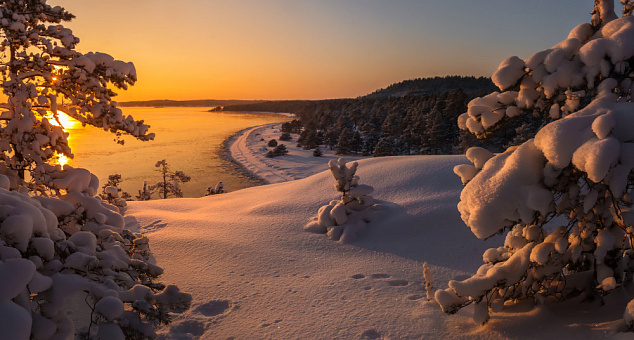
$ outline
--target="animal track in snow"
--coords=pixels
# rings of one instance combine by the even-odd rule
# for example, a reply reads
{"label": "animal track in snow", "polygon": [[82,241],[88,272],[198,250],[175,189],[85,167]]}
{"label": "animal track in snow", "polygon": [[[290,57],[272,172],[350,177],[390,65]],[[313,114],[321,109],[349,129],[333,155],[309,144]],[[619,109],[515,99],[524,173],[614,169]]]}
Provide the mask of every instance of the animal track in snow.
{"label": "animal track in snow", "polygon": [[356,279],[361,279],[365,278],[365,275],[361,274],[356,274],[351,276],[353,277],[351,278]]}
{"label": "animal track in snow", "polygon": [[260,326],[261,328],[265,328],[271,326],[272,324],[276,324],[282,322],[280,321],[284,321],[282,319],[278,319],[272,322],[266,322],[261,324]]}
{"label": "animal track in snow", "polygon": [[148,233],[157,231],[166,227],[167,227],[168,224],[166,223],[162,223],[161,224],[162,220],[158,220],[146,226],[142,227],[143,232],[144,232]]}
{"label": "animal track in snow", "polygon": [[378,274],[373,274],[372,273],[371,278],[376,279],[386,279],[391,277],[391,276],[387,274],[380,273]]}

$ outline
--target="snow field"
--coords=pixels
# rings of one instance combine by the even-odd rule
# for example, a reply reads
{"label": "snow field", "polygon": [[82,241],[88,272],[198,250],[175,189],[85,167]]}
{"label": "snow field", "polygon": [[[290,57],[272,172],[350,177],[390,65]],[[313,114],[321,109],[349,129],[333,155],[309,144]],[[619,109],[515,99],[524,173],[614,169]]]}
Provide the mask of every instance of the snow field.
{"label": "snow field", "polygon": [[301,180],[244,189],[235,192],[196,199],[160,200],[144,202],[130,202],[129,214],[136,216],[140,227],[148,236],[158,264],[166,270],[162,280],[167,284],[175,284],[193,296],[192,308],[174,319],[174,323],[158,332],[164,339],[335,339],[425,339],[589,338],[612,337],[625,326],[622,319],[627,301],[620,289],[607,296],[608,304],[602,307],[599,302],[585,303],[575,300],[564,303],[545,301],[544,305],[533,306],[530,302],[506,307],[502,312],[494,314],[486,326],[478,326],[472,322],[472,305],[451,316],[446,316],[435,302],[427,302],[423,276],[423,262],[427,262],[434,276],[434,289],[446,288],[449,280],[465,279],[479,267],[485,250],[503,243],[501,236],[485,241],[478,240],[461,221],[456,206],[462,185],[460,179],[450,171],[456,165],[469,163],[465,156],[405,156],[359,160],[358,174],[362,183],[371,183],[375,190],[372,197],[388,208],[350,245],[338,243],[323,236],[303,231],[303,227],[322,205],[341,196],[333,189],[334,179],[328,170]]}

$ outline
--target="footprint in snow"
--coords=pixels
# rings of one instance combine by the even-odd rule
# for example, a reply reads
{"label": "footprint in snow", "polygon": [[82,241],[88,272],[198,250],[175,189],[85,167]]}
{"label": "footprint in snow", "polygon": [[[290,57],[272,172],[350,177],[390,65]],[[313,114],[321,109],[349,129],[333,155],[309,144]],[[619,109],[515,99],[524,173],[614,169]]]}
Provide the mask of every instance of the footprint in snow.
{"label": "footprint in snow", "polygon": [[372,340],[381,338],[380,337],[380,333],[379,333],[374,329],[370,329],[365,331],[361,334],[361,338],[364,339],[372,339]]}
{"label": "footprint in snow", "polygon": [[386,279],[392,277],[388,274],[378,273],[380,274],[373,274],[372,273],[371,278],[376,279]]}
{"label": "footprint in snow", "polygon": [[228,300],[215,300],[198,306],[195,310],[195,312],[199,313],[205,316],[210,317],[226,313],[230,309],[231,305]]}
{"label": "footprint in snow", "polygon": [[170,333],[174,338],[182,336],[190,335],[198,337],[203,335],[206,331],[208,327],[204,323],[197,320],[184,320],[182,321],[177,321],[173,322],[170,328]]}
{"label": "footprint in snow", "polygon": [[409,283],[409,281],[405,280],[392,280],[388,281],[388,283],[390,286],[399,287],[403,287],[408,285]]}

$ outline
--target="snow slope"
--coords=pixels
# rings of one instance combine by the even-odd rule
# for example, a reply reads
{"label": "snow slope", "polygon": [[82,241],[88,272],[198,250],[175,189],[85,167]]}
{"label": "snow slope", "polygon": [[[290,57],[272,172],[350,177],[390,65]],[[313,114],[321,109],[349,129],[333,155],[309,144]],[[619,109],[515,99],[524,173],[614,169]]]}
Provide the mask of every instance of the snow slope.
{"label": "snow slope", "polygon": [[607,303],[571,301],[564,303],[547,301],[544,305],[534,306],[529,303],[508,306],[503,312],[494,314],[486,326],[477,326],[471,320],[469,306],[453,316],[444,315],[437,304],[426,301],[423,278],[423,261],[428,262],[435,278],[434,287],[445,288],[449,279],[463,278],[481,264],[483,252],[489,247],[501,245],[503,240],[495,237],[485,242],[477,239],[461,221],[456,206],[462,184],[452,171],[454,165],[468,162],[463,156],[404,156],[360,160],[358,173],[362,182],[376,187],[373,197],[389,207],[354,243],[347,245],[335,242],[322,235],[303,231],[303,227],[322,205],[337,197],[332,175],[325,171],[301,180],[250,188],[226,194],[194,199],[160,200],[129,203],[129,214],[137,217],[141,230],[149,236],[157,261],[165,270],[163,283],[176,283],[181,289],[193,295],[194,303],[189,311],[176,317],[170,326],[161,331],[167,339],[415,339],[593,338],[625,337],[630,334],[616,334],[624,325],[622,317],[625,306],[631,295],[619,289],[605,298]]}

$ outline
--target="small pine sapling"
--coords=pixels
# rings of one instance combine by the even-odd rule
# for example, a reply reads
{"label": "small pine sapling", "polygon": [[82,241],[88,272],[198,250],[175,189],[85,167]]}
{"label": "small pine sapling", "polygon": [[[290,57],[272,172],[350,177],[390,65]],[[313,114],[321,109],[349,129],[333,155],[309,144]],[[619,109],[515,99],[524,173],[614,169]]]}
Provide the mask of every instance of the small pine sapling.
{"label": "small pine sapling", "polygon": [[372,219],[373,212],[380,209],[382,206],[378,204],[374,204],[374,200],[370,195],[374,190],[372,186],[359,184],[359,177],[355,175],[358,166],[358,162],[353,162],[349,168],[346,164],[346,161],[340,157],[336,163],[333,159],[329,163],[329,167],[336,181],[335,189],[342,194],[340,199],[331,201],[328,205],[321,207],[315,219],[307,224],[305,230],[320,233],[326,233],[331,239],[340,241],[346,243],[353,241]]}
{"label": "small pine sapling", "polygon": [[276,147],[278,144],[277,140],[273,139],[271,139],[267,144],[268,147]]}
{"label": "small pine sapling", "polygon": [[190,176],[185,175],[183,171],[177,171],[170,173],[169,166],[165,160],[161,160],[156,163],[155,167],[157,167],[156,171],[158,171],[162,176],[162,180],[151,186],[149,188],[150,191],[158,190],[159,196],[164,199],[168,198],[170,195],[176,197],[183,197],[183,193],[180,187],[179,183],[185,183],[191,180]]}

